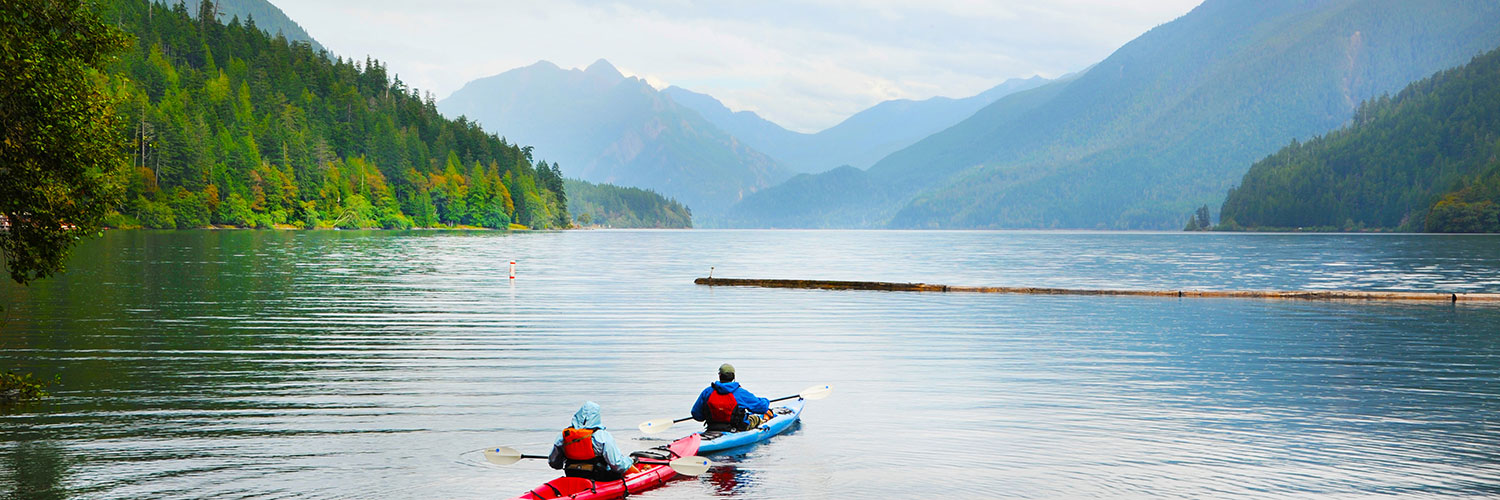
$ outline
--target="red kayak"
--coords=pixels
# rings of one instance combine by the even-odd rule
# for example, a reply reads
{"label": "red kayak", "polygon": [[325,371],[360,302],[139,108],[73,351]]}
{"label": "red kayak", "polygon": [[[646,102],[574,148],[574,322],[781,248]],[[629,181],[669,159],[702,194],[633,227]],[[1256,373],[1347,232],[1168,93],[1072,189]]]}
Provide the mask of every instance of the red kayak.
{"label": "red kayak", "polygon": [[583,478],[559,477],[511,500],[539,500],[560,499],[583,500],[603,500],[623,498],[628,494],[636,494],[659,487],[676,478],[678,474],[666,464],[675,459],[695,455],[700,445],[700,436],[695,433],[660,447],[631,453],[639,472],[628,475],[623,479],[616,481],[598,482]]}

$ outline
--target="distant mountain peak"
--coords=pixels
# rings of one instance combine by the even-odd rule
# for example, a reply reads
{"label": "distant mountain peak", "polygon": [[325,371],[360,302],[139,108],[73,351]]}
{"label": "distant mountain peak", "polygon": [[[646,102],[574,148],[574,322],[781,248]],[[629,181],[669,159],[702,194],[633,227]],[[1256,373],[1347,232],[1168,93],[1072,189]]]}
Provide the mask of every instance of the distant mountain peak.
{"label": "distant mountain peak", "polygon": [[583,71],[587,74],[598,77],[612,79],[616,80],[625,78],[610,62],[602,58],[594,62]]}
{"label": "distant mountain peak", "polygon": [[545,60],[540,60],[535,63],[525,68],[532,68],[549,69],[556,70],[560,69],[557,65],[549,61]]}
{"label": "distant mountain peak", "polygon": [[743,144],[690,109],[678,105],[639,78],[627,78],[606,60],[599,60],[583,69],[553,70],[550,63],[537,63],[524,71],[512,70],[500,75],[475,80],[437,104],[440,111],[451,116],[466,116],[490,129],[507,131],[507,137],[516,143],[534,145],[538,156],[558,162],[569,175],[592,182],[607,182],[656,190],[691,207],[696,216],[711,218],[744,196],[784,180],[791,176],[776,160]]}

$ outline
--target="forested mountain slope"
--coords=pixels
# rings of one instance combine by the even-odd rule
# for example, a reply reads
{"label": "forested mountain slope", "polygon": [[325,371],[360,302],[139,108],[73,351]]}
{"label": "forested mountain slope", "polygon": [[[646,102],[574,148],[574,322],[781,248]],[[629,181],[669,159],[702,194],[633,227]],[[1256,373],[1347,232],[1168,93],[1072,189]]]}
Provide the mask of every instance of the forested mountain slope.
{"label": "forested mountain slope", "polygon": [[713,97],[677,87],[670,87],[662,91],[677,102],[697,111],[711,122],[742,141],[780,161],[793,171],[809,173],[824,172],[842,164],[864,169],[887,155],[967,118],[979,109],[1007,95],[1037,87],[1049,81],[1039,76],[1025,79],[1010,79],[977,95],[964,98],[936,97],[918,101],[902,99],[882,102],[853,115],[837,125],[813,134],[798,133],[783,128],[749,111],[733,112]]}
{"label": "forested mountain slope", "polygon": [[687,204],[700,219],[718,213],[745,196],[783,180],[791,175],[781,165],[714,126],[692,110],[680,105],[639,79],[625,77],[606,61],[600,60],[584,70],[564,70],[546,61],[468,83],[438,105],[447,116],[467,116],[492,129],[505,130],[510,138],[536,146],[539,154],[561,161],[567,175],[593,182],[605,182],[651,189]]}
{"label": "forested mountain slope", "polygon": [[1311,137],[1346,123],[1360,101],[1396,90],[1438,70],[1451,67],[1500,44],[1500,2],[1484,0],[1409,2],[1400,0],[1258,1],[1209,0],[1182,18],[1159,27],[1129,43],[1041,105],[1012,119],[990,120],[985,112],[870,168],[873,175],[909,178],[914,171],[933,176],[962,171],[913,201],[893,217],[893,227],[990,227],[1177,228],[1196,206],[1216,203],[1254,160],[1276,150],[1289,139]]}
{"label": "forested mountain slope", "polygon": [[443,119],[432,100],[422,100],[397,79],[393,81],[379,61],[330,60],[304,44],[293,44],[233,21],[226,25],[205,17],[192,18],[181,3],[171,8],[144,0],[109,0],[100,4],[103,19],[116,19],[137,41],[108,76],[113,92],[119,97],[134,164],[125,202],[113,225],[190,228],[214,224],[247,227],[377,227],[394,228],[466,225],[497,227],[518,223],[534,227],[562,227],[571,224],[557,165],[532,161],[530,149],[510,144],[473,123]]}
{"label": "forested mountain slope", "polygon": [[612,228],[692,228],[691,212],[688,208],[653,191],[636,188],[601,185],[575,179],[566,179],[564,183],[571,209],[579,225]]}
{"label": "forested mountain slope", "polygon": [[1309,138],[1345,124],[1361,101],[1397,90],[1436,71],[1455,66],[1500,43],[1500,2],[1475,0],[1412,2],[1396,0],[1257,1],[1209,0],[1186,15],[1143,34],[1074,80],[1056,82],[1000,99],[968,119],[881,160],[867,170],[873,182],[899,190],[888,226],[920,228],[1178,228],[1198,205],[1216,205],[1251,164],[1295,138]]}
{"label": "forested mountain slope", "polygon": [[[291,19],[279,8],[266,0],[218,0],[211,3],[217,7],[219,21],[226,24],[237,18],[242,24],[253,20],[257,27],[268,32],[271,37],[281,34],[289,41],[299,41],[308,42],[315,51],[324,50],[323,46],[313,38],[297,23]],[[200,4],[194,1],[168,0],[156,0],[168,6],[183,4],[191,17],[198,17]]]}
{"label": "forested mountain slope", "polygon": [[1255,164],[1246,175],[1240,187],[1231,191],[1222,207],[1223,229],[1391,229],[1445,232],[1500,232],[1500,49],[1476,58],[1466,66],[1438,73],[1411,85],[1392,98],[1386,96],[1363,103],[1350,126],[1304,143],[1294,143]]}
{"label": "forested mountain slope", "polygon": [[[966,154],[983,145],[972,144],[969,137],[959,134],[937,133],[922,141],[932,153],[925,157],[901,158],[921,167],[877,173],[848,167],[814,175],[803,174],[781,184],[754,194],[734,206],[726,217],[726,224],[739,227],[854,228],[886,226],[896,212],[917,193],[952,173],[936,167],[951,160],[953,156]],[[1076,75],[1070,75],[1037,88],[1012,94],[981,110],[964,123],[968,123],[984,115],[985,121],[1008,122],[1055,97]],[[890,155],[887,159],[911,153],[911,147]]]}

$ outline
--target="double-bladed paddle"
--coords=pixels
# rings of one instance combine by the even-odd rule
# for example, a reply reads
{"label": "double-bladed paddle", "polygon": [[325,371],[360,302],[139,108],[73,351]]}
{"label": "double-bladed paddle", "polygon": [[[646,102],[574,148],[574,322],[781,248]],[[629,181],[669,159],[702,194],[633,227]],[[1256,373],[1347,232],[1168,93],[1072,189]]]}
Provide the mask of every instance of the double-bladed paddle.
{"label": "double-bladed paddle", "polygon": [[[548,456],[524,454],[515,449],[507,447],[495,447],[484,450],[484,456],[488,462],[498,465],[511,465],[523,459],[547,459]],[[680,458],[664,463],[678,473],[687,476],[697,476],[704,473],[713,466],[713,462],[703,457],[697,456],[689,456]],[[654,464],[660,464],[664,462],[643,460],[639,463]]]}
{"label": "double-bladed paddle", "polygon": [[[670,418],[664,418],[649,420],[641,423],[638,427],[644,434],[655,434],[667,430],[675,424],[694,419],[691,416],[674,420]],[[828,397],[832,390],[831,386],[826,384],[807,388],[797,394],[769,400],[769,402],[776,402],[796,398],[811,400],[819,400]]]}

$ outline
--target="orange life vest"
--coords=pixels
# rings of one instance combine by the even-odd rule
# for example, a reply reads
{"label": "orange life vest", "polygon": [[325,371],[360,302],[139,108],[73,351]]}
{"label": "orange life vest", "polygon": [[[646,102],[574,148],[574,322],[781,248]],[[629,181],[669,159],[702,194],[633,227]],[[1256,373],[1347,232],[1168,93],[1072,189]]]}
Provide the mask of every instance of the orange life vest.
{"label": "orange life vest", "polygon": [[563,455],[568,459],[574,461],[591,461],[597,458],[592,436],[597,429],[586,428],[582,429],[570,427],[563,430]]}
{"label": "orange life vest", "polygon": [[721,393],[716,390],[711,390],[706,402],[709,412],[709,422],[724,423],[728,423],[732,422],[734,413],[738,406],[738,402],[733,393]]}

